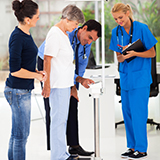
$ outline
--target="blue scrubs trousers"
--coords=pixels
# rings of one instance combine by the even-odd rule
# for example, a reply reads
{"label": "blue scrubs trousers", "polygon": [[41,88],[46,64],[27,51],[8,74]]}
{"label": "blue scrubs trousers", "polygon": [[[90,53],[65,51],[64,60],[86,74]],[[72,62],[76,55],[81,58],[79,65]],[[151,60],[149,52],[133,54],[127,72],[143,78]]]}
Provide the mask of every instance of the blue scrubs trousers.
{"label": "blue scrubs trousers", "polygon": [[66,137],[66,127],[68,115],[69,108],[70,92],[70,87],[68,88],[55,88],[51,89],[51,91],[49,99],[51,111],[50,114],[51,119],[50,132],[51,140],[50,138],[51,150],[51,160],[65,160],[69,157],[69,153],[67,153],[66,148],[67,150]]}
{"label": "blue scrubs trousers", "polygon": [[144,87],[146,88],[141,88],[130,90],[121,90],[122,106],[123,116],[125,125],[127,141],[127,147],[135,149],[135,151],[144,152],[148,151],[147,150],[148,145],[147,138],[147,128],[148,110],[148,104],[150,89],[150,87]]}

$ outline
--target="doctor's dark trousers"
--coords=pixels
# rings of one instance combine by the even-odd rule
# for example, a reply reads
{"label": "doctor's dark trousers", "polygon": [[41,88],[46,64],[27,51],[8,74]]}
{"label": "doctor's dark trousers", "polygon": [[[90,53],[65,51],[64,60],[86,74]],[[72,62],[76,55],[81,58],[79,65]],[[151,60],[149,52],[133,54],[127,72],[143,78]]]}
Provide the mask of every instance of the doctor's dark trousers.
{"label": "doctor's dark trousers", "polygon": [[72,146],[74,146],[79,145],[78,130],[78,103],[77,99],[72,96],[71,96],[70,100],[69,111],[67,125],[67,145]]}
{"label": "doctor's dark trousers", "polygon": [[150,87],[146,87],[142,88],[139,88],[130,90],[126,90],[128,91],[122,89],[121,91],[122,105],[122,109],[125,126],[126,131],[127,143],[127,147],[129,148],[133,148],[138,151],[141,152],[146,152],[147,150],[148,145],[147,138],[147,129],[148,109],[148,103],[150,91]]}

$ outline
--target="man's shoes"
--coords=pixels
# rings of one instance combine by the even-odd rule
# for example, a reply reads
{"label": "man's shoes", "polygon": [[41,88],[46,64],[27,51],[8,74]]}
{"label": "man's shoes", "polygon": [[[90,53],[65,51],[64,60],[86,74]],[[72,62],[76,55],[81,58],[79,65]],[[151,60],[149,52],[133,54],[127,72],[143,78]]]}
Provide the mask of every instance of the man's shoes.
{"label": "man's shoes", "polygon": [[79,157],[77,156],[71,156],[66,160],[78,160]]}
{"label": "man's shoes", "polygon": [[123,158],[126,158],[134,153],[135,152],[131,149],[128,149],[126,152],[121,154],[122,159]]}
{"label": "man's shoes", "polygon": [[142,153],[138,152],[140,151],[135,151],[134,153],[128,156],[128,160],[139,159],[137,160],[143,159],[147,157],[147,153],[146,152]]}
{"label": "man's shoes", "polygon": [[95,152],[89,152],[84,150],[81,146],[76,146],[78,147],[69,147],[69,153],[72,154],[77,154],[81,156],[90,156]]}

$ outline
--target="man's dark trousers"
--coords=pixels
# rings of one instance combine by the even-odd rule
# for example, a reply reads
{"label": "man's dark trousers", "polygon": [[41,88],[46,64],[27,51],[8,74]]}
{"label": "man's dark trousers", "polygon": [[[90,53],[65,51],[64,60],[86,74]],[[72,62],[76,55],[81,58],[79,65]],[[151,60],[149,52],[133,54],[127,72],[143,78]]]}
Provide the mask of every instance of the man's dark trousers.
{"label": "man's dark trousers", "polygon": [[78,130],[78,103],[77,99],[76,99],[72,96],[71,95],[70,101],[69,112],[67,124],[67,145],[72,146],[74,146],[79,145]]}

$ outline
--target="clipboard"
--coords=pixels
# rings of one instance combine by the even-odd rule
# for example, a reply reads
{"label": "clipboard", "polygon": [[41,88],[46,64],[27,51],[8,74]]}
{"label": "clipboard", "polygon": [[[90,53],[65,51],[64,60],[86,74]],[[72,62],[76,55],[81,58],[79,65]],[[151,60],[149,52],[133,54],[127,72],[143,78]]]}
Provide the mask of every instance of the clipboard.
{"label": "clipboard", "polygon": [[[127,51],[129,51],[133,50],[137,52],[141,52],[145,51],[142,41],[139,39],[138,40],[134,42],[122,51],[123,56],[124,55],[125,55],[129,54],[125,52]],[[126,59],[127,63],[131,61],[135,58],[137,57],[136,56]]]}

